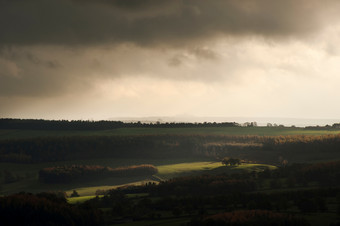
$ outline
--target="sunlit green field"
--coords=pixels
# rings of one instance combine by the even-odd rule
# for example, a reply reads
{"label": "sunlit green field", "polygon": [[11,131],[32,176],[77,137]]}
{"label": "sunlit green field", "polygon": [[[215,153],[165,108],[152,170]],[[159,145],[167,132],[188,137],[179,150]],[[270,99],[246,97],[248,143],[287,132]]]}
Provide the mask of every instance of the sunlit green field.
{"label": "sunlit green field", "polygon": [[[92,199],[96,197],[96,195],[83,195],[85,196],[73,197],[68,197],[67,199],[68,203],[72,204],[81,203],[82,203],[88,200]],[[127,194],[127,197],[132,198],[140,198],[148,196],[148,193],[139,193],[137,194]],[[98,195],[98,197],[102,197],[105,195]],[[68,193],[73,193],[71,192],[67,192],[68,196],[70,194]],[[108,188],[111,189],[113,188]]]}
{"label": "sunlit green field", "polygon": [[122,186],[131,185],[141,185],[145,184],[149,182],[153,182],[157,183],[159,181],[156,179],[169,179],[175,177],[182,176],[199,174],[204,173],[217,173],[228,173],[240,171],[262,171],[265,169],[275,170],[278,167],[270,165],[264,164],[247,164],[245,163],[238,166],[232,167],[228,167],[224,166],[221,162],[210,162],[202,161],[200,162],[196,162],[178,163],[161,165],[157,166],[159,173],[149,180],[143,180],[132,183],[130,183],[112,186],[102,186],[80,187],[76,187],[72,189],[66,191],[68,197],[75,189],[81,197],[76,197],[68,198],[68,202],[72,204],[79,202],[81,203],[86,201],[95,197],[95,193],[98,189],[103,190],[107,190],[117,188]]}
{"label": "sunlit green field", "polygon": [[[67,199],[68,203],[72,204],[81,203],[82,203],[88,200],[92,199],[96,197],[95,195],[90,195],[92,196],[88,196],[72,197]],[[102,195],[101,195],[97,197],[102,197]]]}
{"label": "sunlit green field", "polygon": [[[95,194],[98,189],[102,190],[106,190],[128,185],[143,185],[149,182],[157,183],[161,180],[169,179],[174,177],[191,175],[209,171],[217,168],[222,167],[221,162],[212,162],[200,161],[198,162],[175,163],[173,164],[164,164],[164,162],[160,162],[159,161],[160,165],[155,165],[158,169],[158,173],[152,177],[147,179],[118,185],[110,186],[101,186],[79,187],[75,188],[80,196],[87,196]],[[67,195],[71,194],[73,190],[67,190]]]}
{"label": "sunlit green field", "polygon": [[[16,182],[5,184],[1,184],[0,189],[0,194],[8,194],[23,191],[32,192],[34,193],[44,191],[59,191],[57,190],[67,191],[68,195],[72,193],[73,189],[76,189],[80,195],[94,195],[97,189],[105,190],[128,184],[131,185],[139,185],[151,182],[156,182],[175,174],[180,176],[179,172],[184,173],[189,173],[193,170],[197,172],[201,169],[204,169],[208,163],[204,162],[200,159],[193,159],[189,160],[181,159],[142,159],[132,158],[130,159],[96,159],[69,161],[32,164],[0,163],[0,174],[6,170],[11,172],[20,179]],[[56,184],[54,185],[44,184],[38,181],[38,174],[39,170],[48,167],[62,165],[74,165],[72,164],[87,165],[100,165],[115,168],[115,167],[136,165],[143,164],[152,164],[159,168],[161,173],[159,173],[156,177],[152,178],[139,177],[135,178],[110,178],[103,180],[93,182],[91,181],[79,184]],[[177,164],[182,164],[182,168],[177,166]],[[221,163],[218,162],[215,164],[221,166]],[[3,175],[0,175],[0,179],[2,179]],[[172,171],[168,169],[172,167]],[[161,177],[163,178],[158,178],[157,176]]]}
{"label": "sunlit green field", "polygon": [[82,196],[86,196],[86,197],[95,195],[97,190],[106,190],[115,189],[124,186],[139,186],[144,185],[150,182],[154,182],[157,183],[157,181],[153,180],[151,179],[153,178],[147,179],[148,178],[144,179],[142,178],[139,180],[135,180],[137,181],[129,183],[129,179],[128,178],[125,182],[123,181],[119,183],[116,183],[116,185],[99,185],[87,186],[83,186],[80,184],[79,184],[71,189],[70,188],[70,187],[67,188],[66,193],[69,197],[73,191],[74,190],[76,190],[79,195]]}
{"label": "sunlit green field", "polygon": [[167,179],[179,176],[193,175],[197,174],[208,173],[232,173],[242,171],[250,172],[251,171],[262,171],[266,169],[274,170],[278,167],[266,164],[256,164],[244,163],[238,166],[228,167],[225,166],[220,162],[213,161],[215,162],[198,162],[186,163],[172,164],[157,166],[160,172],[156,176],[162,179]]}
{"label": "sunlit green field", "polygon": [[[96,160],[72,161],[67,162],[36,164],[24,164],[0,163],[0,171],[5,170],[10,170],[17,176],[23,178],[16,182],[7,184],[2,184],[0,188],[0,194],[8,194],[22,191],[33,192],[33,193],[45,191],[66,191],[69,196],[75,188],[80,196],[89,196],[94,195],[98,189],[102,190],[106,190],[128,185],[142,185],[151,182],[157,183],[162,180],[180,176],[197,175],[203,173],[222,173],[235,172],[240,170],[253,171],[264,170],[265,168],[274,169],[275,166],[260,164],[245,164],[235,167],[224,167],[221,162],[215,161],[203,161],[199,159],[193,159],[190,161],[181,159],[173,160],[162,160],[130,159],[100,159]],[[158,168],[159,172],[155,175],[151,177],[121,178],[111,178],[100,180],[100,181],[71,184],[58,184],[54,185],[44,184],[38,181],[38,171],[44,167],[68,164],[78,164],[101,165],[113,167],[124,166],[136,164],[143,164],[145,163],[153,164]]]}
{"label": "sunlit green field", "polygon": [[222,166],[222,162],[194,162],[190,163],[185,163],[173,164],[163,165],[157,166],[159,173],[156,175],[162,179],[174,177],[180,175],[191,174],[197,172],[207,171],[210,170],[215,169]]}
{"label": "sunlit green field", "polygon": [[88,131],[84,130],[80,131],[59,131],[53,130],[49,131],[37,130],[0,130],[0,139],[14,139],[38,137],[57,136],[107,136],[120,135],[124,136],[133,135],[166,135],[164,134],[173,135],[252,135],[267,136],[290,135],[316,135],[335,134],[339,134],[340,130],[308,130],[301,128],[296,128],[288,127],[284,128],[278,127],[204,127],[200,128],[123,128],[108,130],[102,130]]}

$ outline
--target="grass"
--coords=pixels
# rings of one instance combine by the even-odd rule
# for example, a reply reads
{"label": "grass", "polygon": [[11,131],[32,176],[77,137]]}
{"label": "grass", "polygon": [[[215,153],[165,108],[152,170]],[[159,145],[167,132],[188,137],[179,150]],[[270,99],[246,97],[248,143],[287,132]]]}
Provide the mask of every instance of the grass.
{"label": "grass", "polygon": [[237,167],[237,169],[249,171],[248,172],[254,171],[259,172],[257,171],[262,171],[266,169],[273,170],[277,169],[277,167],[272,165],[264,164],[241,164],[241,165]]}
{"label": "grass", "polygon": [[172,164],[157,166],[159,172],[156,176],[162,179],[169,179],[174,177],[191,175],[207,173],[207,174],[211,173],[212,174],[227,173],[250,172],[254,171],[258,172],[267,169],[273,170],[277,168],[276,166],[265,164],[252,164],[244,163],[238,166],[228,167],[224,166],[221,162],[208,162],[198,162],[186,163]]}
{"label": "grass", "polygon": [[222,166],[222,162],[190,162],[188,163],[183,163],[173,164],[163,165],[157,166],[159,173],[155,176],[166,179],[177,176],[189,175],[195,173],[199,172],[212,170]]}
{"label": "grass", "polygon": [[306,130],[302,128],[282,127],[284,128],[278,127],[204,127],[200,128],[123,128],[108,130],[98,130],[62,131],[50,130],[46,131],[42,130],[8,130],[0,129],[0,140],[40,137],[50,137],[73,136],[114,136],[118,135],[122,136],[137,135],[205,135],[251,135],[268,136],[291,135],[316,135],[339,134],[340,130]]}
{"label": "grass", "polygon": [[[106,190],[116,188],[125,185],[141,185],[150,182],[158,183],[160,180],[169,179],[173,177],[182,176],[194,175],[211,172],[212,173],[224,173],[242,171],[255,171],[262,170],[266,168],[274,169],[276,167],[262,164],[243,164],[239,166],[230,168],[223,166],[221,162],[211,161],[207,161],[207,159],[193,159],[189,160],[181,159],[170,160],[164,159],[155,159],[151,160],[143,159],[96,159],[92,160],[85,160],[36,164],[24,164],[0,163],[0,173],[6,170],[13,172],[17,177],[22,178],[16,182],[7,184],[2,184],[0,187],[0,195],[4,195],[23,191],[35,193],[46,191],[66,191],[69,196],[75,189],[80,196],[87,196],[94,195],[97,190]],[[139,164],[153,164],[158,168],[159,172],[155,176],[151,177],[119,178],[109,178],[98,181],[90,181],[81,183],[69,184],[55,184],[57,185],[44,184],[38,181],[38,173],[40,169],[47,167],[61,165],[71,165],[73,164],[77,164],[100,165],[114,167],[125,166]]]}
{"label": "grass", "polygon": [[60,190],[69,192],[70,194],[75,188],[80,195],[94,195],[97,189],[105,190],[115,188],[122,185],[128,184],[132,185],[133,184],[137,185],[144,184],[148,182],[155,182],[160,181],[156,178],[145,177],[127,178],[109,178],[98,181],[91,181],[75,184],[60,184],[52,185],[40,183],[38,180],[38,173],[40,169],[54,166],[80,164],[78,165],[100,165],[115,168],[115,167],[145,164],[152,164],[158,167],[186,162],[202,162],[202,159],[198,158],[189,160],[183,159],[141,159],[133,158],[129,159],[98,159],[84,160],[68,161],[33,164],[0,163],[0,183],[3,180],[4,171],[6,170],[13,173],[16,177],[20,178],[16,182],[5,184],[0,184],[0,191],[0,195],[5,195],[13,193],[17,193],[23,191],[35,193],[45,191],[56,191]]}
{"label": "grass", "polygon": [[[68,203],[72,204],[81,203],[82,203],[88,200],[92,199],[96,197],[97,196],[93,195],[91,196],[87,196],[73,197],[67,198]],[[98,197],[103,197],[103,195],[99,195]]]}
{"label": "grass", "polygon": [[[105,190],[117,188],[122,186],[137,185],[143,185],[149,182],[153,182],[157,183],[160,180],[168,179],[179,176],[184,176],[196,174],[209,171],[217,168],[222,166],[221,162],[214,162],[200,161],[196,162],[176,163],[164,163],[163,160],[160,160],[159,164],[155,164],[159,171],[154,177],[142,180],[140,180],[130,183],[123,183],[118,185],[108,186],[97,186],[81,187],[77,187],[70,189],[66,191],[69,196],[75,189],[79,195],[83,196],[87,196],[95,194],[98,189]],[[183,160],[177,160],[181,162]]]}
{"label": "grass", "polygon": [[79,186],[68,190],[66,190],[67,195],[69,195],[74,191],[72,190],[76,190],[79,195],[82,196],[90,196],[95,195],[96,191],[99,190],[106,190],[115,189],[124,186],[137,186],[144,185],[147,183],[152,182],[156,182],[150,179],[142,179],[134,182],[128,183],[121,182],[121,183],[116,185],[112,185],[96,186],[97,185],[86,187],[85,185],[83,188],[81,184],[77,185]]}
{"label": "grass", "polygon": [[65,192],[69,195],[75,190],[82,196],[89,196],[94,194],[98,189],[103,190],[114,189],[122,186],[139,185],[143,185],[149,182],[154,182],[156,183],[160,180],[164,180],[169,179],[174,177],[194,175],[198,175],[204,173],[228,173],[244,171],[250,172],[253,171],[262,171],[267,168],[272,170],[277,168],[275,166],[264,164],[243,164],[239,166],[233,167],[226,167],[221,164],[221,162],[209,162],[206,161],[202,162],[194,162],[182,163],[174,164],[156,165],[159,171],[154,177],[147,179],[134,182],[111,186],[99,186],[81,187],[70,189]]}

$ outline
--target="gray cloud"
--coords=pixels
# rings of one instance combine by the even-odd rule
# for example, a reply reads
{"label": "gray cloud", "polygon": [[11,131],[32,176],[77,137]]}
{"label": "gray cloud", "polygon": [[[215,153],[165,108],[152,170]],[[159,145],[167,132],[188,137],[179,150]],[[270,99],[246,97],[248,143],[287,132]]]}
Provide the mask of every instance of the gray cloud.
{"label": "gray cloud", "polygon": [[[336,22],[339,9],[339,0],[154,0],[0,0],[0,116],[7,108],[6,113],[21,112],[22,106],[30,106],[31,102],[46,106],[54,105],[49,101],[57,99],[61,102],[69,103],[65,109],[74,104],[69,97],[82,99],[86,105],[87,97],[93,95],[96,102],[98,93],[107,92],[107,101],[111,95],[118,95],[131,89],[129,81],[139,80],[162,81],[170,84],[174,82],[193,82],[214,85],[228,81],[228,84],[239,83],[269,71],[290,74],[309,74],[310,64],[299,64],[299,60],[304,63],[308,55],[302,55],[296,63],[289,62],[280,64],[282,56],[289,58],[297,52],[293,51],[286,53],[276,53],[290,44],[282,40],[297,38],[307,43],[311,40],[303,39],[307,34],[321,34],[321,29]],[[337,54],[338,34],[334,33],[334,41],[329,43],[328,33],[316,40],[326,40],[329,46],[324,50],[331,54]],[[144,82],[145,93],[139,90],[146,98],[150,98],[147,93],[152,84]],[[112,81],[112,89],[118,89],[115,93],[110,91]],[[271,42],[275,47],[266,48]],[[304,52],[307,49],[295,47]],[[316,46],[309,43],[312,50]],[[279,63],[272,63],[272,58]],[[31,111],[35,111],[35,104]]]}
{"label": "gray cloud", "polygon": [[173,56],[172,58],[170,58],[168,62],[169,66],[176,67],[180,66],[182,64],[182,60],[183,56],[181,55],[177,55]]}
{"label": "gray cloud", "polygon": [[220,58],[219,54],[212,50],[208,48],[194,47],[195,48],[190,48],[186,51],[182,51],[181,55],[177,53],[168,60],[168,65],[171,66],[176,67],[180,66],[186,61],[191,60],[188,58],[192,58],[192,57],[197,60],[210,61],[215,61],[219,59]]}
{"label": "gray cloud", "polygon": [[[64,67],[59,61],[66,57],[67,52],[63,51],[62,53],[56,48],[19,48],[15,48],[3,48],[0,52],[0,96],[33,96],[46,97],[57,94],[71,92],[84,84],[90,76],[83,77],[78,75],[84,71],[68,66]],[[73,55],[67,56],[67,60],[71,59]],[[80,67],[79,64],[74,66]],[[76,59],[73,63],[77,63]],[[61,53],[64,56],[60,56]]]}
{"label": "gray cloud", "polygon": [[218,54],[212,50],[208,48],[195,48],[189,51],[194,55],[199,58],[211,60],[215,60],[219,58]]}
{"label": "gray cloud", "polygon": [[[221,57],[214,48],[200,47],[177,49],[169,49],[145,48],[134,45],[117,45],[111,48],[109,45],[99,46],[84,48],[71,48],[40,46],[20,47],[4,48],[0,53],[0,96],[31,96],[40,97],[67,94],[71,92],[80,94],[85,91],[89,91],[96,88],[98,84],[113,79],[146,77],[154,79],[185,80],[187,81],[192,80],[211,82],[220,79],[220,73],[214,71],[218,66]],[[207,76],[208,73],[203,73],[205,70],[210,72],[211,76]]]}
{"label": "gray cloud", "polygon": [[299,35],[312,32],[320,28],[323,24],[323,15],[330,14],[330,10],[338,7],[338,0],[327,0],[323,1],[313,0],[227,0],[96,0],[0,0],[0,26],[1,32],[0,45],[34,45],[38,44],[59,45],[81,45],[111,43],[131,42],[142,45],[159,44],[181,45],[219,35],[260,35],[272,37]]}

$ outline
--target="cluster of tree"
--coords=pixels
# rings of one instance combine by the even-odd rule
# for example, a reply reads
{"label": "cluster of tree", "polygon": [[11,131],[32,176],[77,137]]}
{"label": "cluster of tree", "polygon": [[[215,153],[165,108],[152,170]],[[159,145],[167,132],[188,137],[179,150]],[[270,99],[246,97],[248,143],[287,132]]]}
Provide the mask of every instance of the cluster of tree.
{"label": "cluster of tree", "polygon": [[230,155],[237,157],[242,156],[251,160],[260,161],[276,161],[279,165],[278,158],[282,156],[292,162],[297,159],[301,161],[307,158],[326,158],[330,156],[333,158],[340,158],[340,135],[308,136],[303,136],[299,135],[293,136],[230,136],[208,135],[145,135],[143,136],[87,136],[55,137],[35,138],[15,140],[4,140],[0,141],[0,162],[4,162],[33,163],[51,161],[60,161],[80,159],[105,158],[122,158],[134,156],[136,158],[191,158],[195,156],[220,158],[218,157]]}
{"label": "cluster of tree", "polygon": [[234,166],[239,165],[241,164],[241,160],[236,158],[232,158],[226,157],[224,159],[223,157],[222,163],[223,165],[230,166]]}
{"label": "cluster of tree", "polygon": [[79,197],[80,196],[76,190],[73,190],[72,195],[71,193],[70,197]]}
{"label": "cluster of tree", "polygon": [[12,195],[0,197],[0,216],[2,225],[34,225],[38,226],[61,225],[69,226],[78,225],[99,225],[101,222],[101,215],[100,211],[89,206],[72,206],[68,204],[65,198],[51,193],[42,193],[35,195],[27,193],[20,193]]}
{"label": "cluster of tree", "polygon": [[332,125],[328,125],[322,126],[316,125],[318,126],[309,126],[305,127],[305,129],[310,130],[326,130],[324,129],[329,130],[336,130],[340,129],[340,123],[335,123]]}
{"label": "cluster of tree", "polygon": [[5,162],[24,162],[31,163],[51,161],[63,161],[67,160],[117,157],[121,158],[134,156],[136,158],[141,157],[145,158],[184,157],[188,157],[193,155],[193,151],[201,145],[200,137],[192,136],[167,136],[155,135],[153,136],[95,136],[63,137],[54,137],[36,138],[16,140],[4,140],[0,141],[0,161]]}
{"label": "cluster of tree", "polygon": [[155,175],[158,171],[156,167],[152,165],[146,164],[141,165],[137,165],[126,167],[113,168],[95,165],[81,165],[61,166],[55,167],[45,168],[39,171],[39,180],[45,183],[68,183],[78,181],[103,179],[109,177],[125,177],[144,176]]}
{"label": "cluster of tree", "polygon": [[294,225],[297,226],[306,226],[310,225],[309,222],[302,218],[299,218],[291,215],[265,210],[240,210],[236,211],[221,213],[206,217],[202,219],[194,219],[187,225],[192,226],[219,226],[224,225],[233,226],[237,226],[241,225],[246,226],[273,226],[271,225],[280,226]]}
{"label": "cluster of tree", "polygon": [[0,129],[12,129],[35,130],[104,130],[122,128],[130,128],[135,127],[140,128],[176,128],[217,127],[236,127],[241,126],[237,123],[233,122],[224,122],[218,123],[214,122],[194,123],[170,122],[162,123],[158,122],[154,123],[129,122],[115,121],[92,121],[74,120],[70,121],[66,120],[49,120],[21,119],[15,119],[7,118],[5,119],[0,119]]}
{"label": "cluster of tree", "polygon": [[[267,123],[266,126],[269,127],[278,127],[283,128],[286,127],[282,124],[279,124],[279,125],[275,123],[271,124],[273,123]],[[294,125],[291,127],[296,127]]]}
{"label": "cluster of tree", "polygon": [[258,127],[257,122],[246,122],[242,124],[242,126],[247,127],[257,127],[257,125]]}

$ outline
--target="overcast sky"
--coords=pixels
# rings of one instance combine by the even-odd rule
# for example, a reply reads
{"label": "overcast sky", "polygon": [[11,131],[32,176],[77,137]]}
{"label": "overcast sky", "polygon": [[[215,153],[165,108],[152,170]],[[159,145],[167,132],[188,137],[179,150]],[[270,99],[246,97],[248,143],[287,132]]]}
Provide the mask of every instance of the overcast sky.
{"label": "overcast sky", "polygon": [[116,117],[172,116],[181,115],[228,117],[271,117],[340,119],[340,0],[140,0],[0,0],[0,117],[60,119],[106,119]]}

